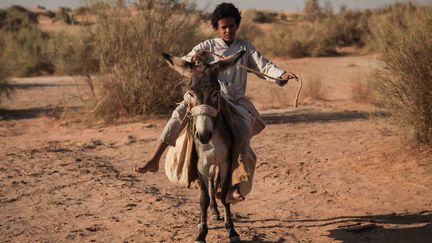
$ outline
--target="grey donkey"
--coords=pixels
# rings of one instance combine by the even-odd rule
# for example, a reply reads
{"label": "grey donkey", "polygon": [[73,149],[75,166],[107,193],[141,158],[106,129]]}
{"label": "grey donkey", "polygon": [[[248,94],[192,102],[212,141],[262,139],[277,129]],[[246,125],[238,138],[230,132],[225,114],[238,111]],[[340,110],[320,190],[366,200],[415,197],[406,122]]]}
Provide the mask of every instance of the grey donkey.
{"label": "grey donkey", "polygon": [[192,136],[198,160],[197,166],[200,189],[200,221],[198,226],[199,232],[194,242],[204,242],[208,232],[207,219],[207,214],[208,208],[210,205],[214,219],[220,219],[215,197],[215,190],[216,186],[220,186],[221,190],[221,195],[220,199],[224,207],[224,215],[225,227],[227,231],[230,242],[236,242],[240,241],[240,236],[235,230],[231,215],[230,204],[225,201],[231,182],[231,170],[232,162],[231,151],[233,143],[232,129],[227,121],[230,116],[227,102],[221,95],[221,89],[217,78],[218,72],[221,72],[235,64],[246,51],[242,51],[238,53],[224,58],[217,62],[210,64],[200,63],[194,64],[177,57],[173,57],[164,53],[163,56],[169,65],[182,75],[188,78],[186,98],[185,101],[188,105],[188,114],[190,118],[190,136]]}

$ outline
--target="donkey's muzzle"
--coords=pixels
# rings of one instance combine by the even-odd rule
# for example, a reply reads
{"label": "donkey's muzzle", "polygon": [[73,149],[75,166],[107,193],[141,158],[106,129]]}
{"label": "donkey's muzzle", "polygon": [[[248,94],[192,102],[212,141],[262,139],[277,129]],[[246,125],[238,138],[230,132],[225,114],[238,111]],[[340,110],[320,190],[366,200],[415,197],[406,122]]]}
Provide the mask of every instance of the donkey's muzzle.
{"label": "donkey's muzzle", "polygon": [[199,133],[197,132],[196,131],[195,136],[202,144],[207,144],[210,140],[212,137],[212,132],[210,131],[206,132]]}
{"label": "donkey's muzzle", "polygon": [[212,137],[213,123],[213,119],[217,116],[218,112],[218,110],[213,107],[208,105],[203,104],[192,108],[191,110],[191,114],[195,121],[195,132],[194,136],[203,144],[207,144],[210,140]]}

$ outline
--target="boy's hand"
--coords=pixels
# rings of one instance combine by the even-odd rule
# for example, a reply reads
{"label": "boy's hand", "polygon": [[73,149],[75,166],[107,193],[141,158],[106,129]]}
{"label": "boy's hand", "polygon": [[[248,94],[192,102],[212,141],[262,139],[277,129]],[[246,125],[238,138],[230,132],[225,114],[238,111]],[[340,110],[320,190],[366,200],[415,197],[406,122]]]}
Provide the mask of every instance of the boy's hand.
{"label": "boy's hand", "polygon": [[297,81],[299,80],[298,76],[293,73],[289,72],[284,72],[286,73],[282,74],[281,79],[285,80],[296,79]]}
{"label": "boy's hand", "polygon": [[197,50],[195,54],[192,58],[191,61],[196,65],[198,65],[200,63],[204,63],[204,59],[205,59],[206,52],[202,50]]}
{"label": "boy's hand", "polygon": [[296,79],[297,81],[299,80],[298,76],[293,73],[289,72],[286,72],[281,75],[280,80],[276,80],[276,84],[277,84],[282,87],[283,86],[287,84],[290,79]]}

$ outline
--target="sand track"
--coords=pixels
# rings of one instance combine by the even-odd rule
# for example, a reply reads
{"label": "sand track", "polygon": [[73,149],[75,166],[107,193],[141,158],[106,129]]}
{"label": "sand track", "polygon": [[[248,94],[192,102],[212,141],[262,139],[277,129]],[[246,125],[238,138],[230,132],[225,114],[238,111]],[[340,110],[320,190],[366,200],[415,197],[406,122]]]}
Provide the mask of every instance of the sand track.
{"label": "sand track", "polygon": [[[280,64],[306,70],[317,66],[325,70],[338,70],[323,76],[329,87],[343,87],[328,94],[327,101],[317,101],[302,105],[300,110],[293,110],[273,100],[260,99],[259,84],[255,77],[251,80],[249,94],[263,111],[264,118],[268,124],[266,130],[252,141],[258,160],[254,189],[245,202],[233,206],[235,225],[245,242],[429,242],[432,237],[432,171],[429,157],[422,153],[407,153],[399,142],[397,129],[388,121],[389,114],[352,103],[346,95],[349,86],[337,85],[344,82],[336,78],[353,79],[350,75],[365,72],[364,65],[372,57],[358,56],[323,59],[306,59],[284,62]],[[66,125],[52,118],[52,111],[65,104],[64,100],[74,100],[75,80],[67,78],[17,79],[20,84],[15,102],[6,103],[0,112],[0,217],[0,242],[191,242],[196,233],[199,213],[198,191],[176,187],[167,180],[163,171],[147,175],[133,173],[133,166],[148,157],[166,120],[156,119],[127,124],[89,128],[78,124]],[[225,242],[226,236],[222,222],[210,222],[208,242]],[[272,92],[273,86],[266,86],[260,92]],[[355,63],[358,71],[352,72],[352,65],[345,65]],[[383,118],[375,119],[377,113]]]}

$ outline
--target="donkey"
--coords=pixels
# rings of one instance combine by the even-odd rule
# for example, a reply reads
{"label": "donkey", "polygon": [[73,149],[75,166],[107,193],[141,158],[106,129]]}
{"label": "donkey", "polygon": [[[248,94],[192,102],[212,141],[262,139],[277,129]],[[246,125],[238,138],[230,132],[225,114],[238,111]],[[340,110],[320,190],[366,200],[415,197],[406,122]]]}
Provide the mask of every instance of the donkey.
{"label": "donkey", "polygon": [[[197,169],[200,188],[200,221],[198,226],[199,232],[194,242],[204,242],[208,232],[207,219],[207,211],[210,204],[214,219],[219,219],[219,215],[215,198],[215,184],[219,184],[221,188],[221,195],[220,199],[224,207],[224,216],[225,226],[231,243],[240,241],[240,237],[234,228],[231,216],[230,205],[226,200],[231,180],[231,152],[233,141],[232,133],[223,114],[227,104],[225,100],[220,94],[221,88],[216,76],[220,72],[235,64],[245,51],[240,52],[227,57],[213,64],[195,64],[185,61],[181,58],[173,57],[168,54],[163,53],[163,56],[169,65],[181,74],[189,79],[186,103],[188,103],[191,129],[190,136],[192,136],[198,157]],[[215,180],[215,175],[217,169],[219,172],[219,180]]]}

